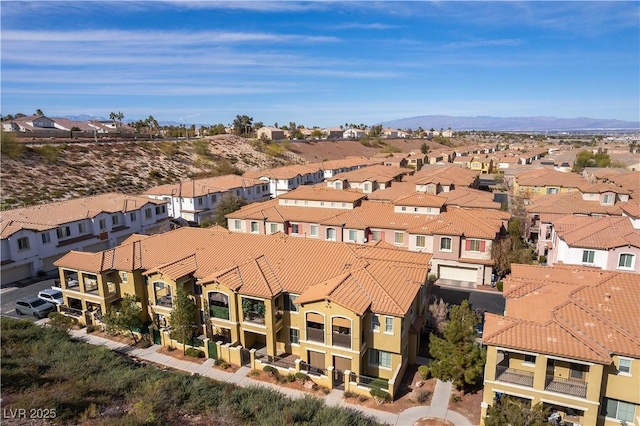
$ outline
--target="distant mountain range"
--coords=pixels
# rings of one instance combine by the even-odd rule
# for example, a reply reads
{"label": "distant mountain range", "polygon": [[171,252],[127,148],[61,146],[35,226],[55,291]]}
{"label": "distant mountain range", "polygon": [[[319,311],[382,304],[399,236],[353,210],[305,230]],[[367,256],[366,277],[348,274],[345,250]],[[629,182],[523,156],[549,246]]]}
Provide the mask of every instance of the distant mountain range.
{"label": "distant mountain range", "polygon": [[515,131],[563,131],[596,130],[640,129],[640,121],[635,122],[611,119],[599,119],[583,117],[573,118],[562,118],[542,116],[528,117],[493,117],[489,116],[459,117],[440,115],[427,115],[398,119],[379,123],[386,127],[415,130],[419,127],[428,130],[432,128],[437,130],[450,128],[457,131],[464,130]]}

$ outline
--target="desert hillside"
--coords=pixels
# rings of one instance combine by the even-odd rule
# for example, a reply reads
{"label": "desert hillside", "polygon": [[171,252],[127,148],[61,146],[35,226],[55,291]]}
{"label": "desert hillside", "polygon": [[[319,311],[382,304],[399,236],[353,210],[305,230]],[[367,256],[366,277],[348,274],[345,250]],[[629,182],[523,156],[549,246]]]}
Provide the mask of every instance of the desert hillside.
{"label": "desert hillside", "polygon": [[[244,172],[250,170],[272,168],[294,163],[314,162],[344,158],[348,156],[372,156],[380,152],[418,152],[424,140],[395,140],[377,144],[365,144],[355,141],[320,141],[267,144],[230,135],[221,135],[205,139],[173,141],[102,143],[76,143],[26,146],[17,140],[11,150],[3,143],[0,192],[2,209],[19,207],[113,191],[136,194],[154,186],[194,178]],[[426,140],[432,150],[446,148]]]}

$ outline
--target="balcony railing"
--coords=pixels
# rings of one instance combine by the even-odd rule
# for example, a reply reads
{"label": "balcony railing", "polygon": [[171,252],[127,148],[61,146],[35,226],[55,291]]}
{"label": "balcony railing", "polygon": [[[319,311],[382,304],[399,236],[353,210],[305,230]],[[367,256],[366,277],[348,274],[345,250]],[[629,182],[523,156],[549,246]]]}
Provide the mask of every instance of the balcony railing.
{"label": "balcony railing", "polygon": [[159,306],[171,308],[172,306],[172,299],[171,295],[167,295],[167,296],[160,297],[156,299],[156,305]]}
{"label": "balcony railing", "polygon": [[587,383],[578,380],[563,378],[551,375],[546,375],[545,390],[585,398],[587,391]]}
{"label": "balcony railing", "polygon": [[534,373],[526,371],[518,370],[498,365],[496,368],[496,380],[499,381],[515,384],[524,386],[533,387]]}
{"label": "balcony railing", "polygon": [[309,340],[324,343],[324,329],[319,329],[315,328],[307,327],[307,340]]}
{"label": "balcony railing", "polygon": [[351,348],[351,335],[349,334],[345,334],[333,333],[332,336],[332,341],[334,346],[338,346],[342,347]]}
{"label": "balcony railing", "polygon": [[97,291],[98,289],[98,285],[97,280],[92,279],[88,279],[84,281],[85,287],[85,292],[90,292]]}

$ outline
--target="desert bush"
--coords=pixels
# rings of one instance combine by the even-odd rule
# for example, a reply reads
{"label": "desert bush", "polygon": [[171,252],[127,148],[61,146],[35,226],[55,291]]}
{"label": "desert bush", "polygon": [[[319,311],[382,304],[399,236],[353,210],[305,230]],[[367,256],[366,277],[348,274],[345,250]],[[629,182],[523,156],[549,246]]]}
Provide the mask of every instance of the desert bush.
{"label": "desert bush", "polygon": [[74,322],[72,318],[67,316],[59,312],[51,312],[48,316],[49,320],[48,324],[52,327],[63,330],[68,330],[72,327]]}
{"label": "desert bush", "polygon": [[86,329],[86,333],[92,333],[98,330],[98,327],[96,325],[90,324],[91,325],[87,325]]}
{"label": "desert bush", "polygon": [[289,373],[286,377],[286,381],[289,382],[294,382],[296,380],[295,375],[294,373]]}
{"label": "desert bush", "polygon": [[308,380],[309,376],[304,373],[300,372],[296,372],[295,375],[296,380],[303,381],[303,382],[307,380]]}
{"label": "desert bush", "polygon": [[431,394],[429,391],[419,391],[417,394],[417,398],[416,398],[419,403],[425,403],[429,398]]}
{"label": "desert bush", "polygon": [[422,365],[418,367],[418,370],[424,380],[426,380],[430,378],[431,374],[430,367],[426,365]]}
{"label": "desert bush", "polygon": [[343,394],[344,398],[355,398],[359,395],[355,392],[349,391],[345,391]]}
{"label": "desert bush", "polygon": [[452,402],[457,403],[461,402],[462,398],[459,395],[455,394],[451,396],[451,400]]}
{"label": "desert bush", "polygon": [[267,373],[272,374],[277,371],[276,369],[269,365],[265,365],[267,366],[264,366],[263,371]]}
{"label": "desert bush", "polygon": [[363,403],[367,401],[368,401],[369,398],[367,396],[363,395],[359,395],[358,397],[358,401],[361,403]]}
{"label": "desert bush", "polygon": [[391,398],[389,393],[382,389],[378,387],[373,387],[370,391],[371,395],[378,404],[382,404],[389,401]]}
{"label": "desert bush", "polygon": [[204,358],[204,354],[205,355],[203,351],[193,347],[190,347],[186,349],[185,353],[186,355],[198,358]]}

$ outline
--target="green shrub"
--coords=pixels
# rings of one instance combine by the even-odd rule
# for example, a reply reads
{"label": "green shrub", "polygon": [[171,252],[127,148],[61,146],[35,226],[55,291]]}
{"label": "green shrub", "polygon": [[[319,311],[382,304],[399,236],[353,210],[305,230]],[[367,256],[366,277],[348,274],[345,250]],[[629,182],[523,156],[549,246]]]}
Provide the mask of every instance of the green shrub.
{"label": "green shrub", "polygon": [[308,376],[304,373],[300,372],[296,372],[295,375],[296,380],[303,381],[303,382],[307,380],[308,380]]}
{"label": "green shrub", "polygon": [[381,378],[376,378],[370,382],[370,387],[375,388],[387,389],[388,387],[388,380]]}
{"label": "green shrub", "polygon": [[289,373],[286,377],[286,381],[289,382],[294,382],[296,379],[295,374],[291,373]]}
{"label": "green shrub", "polygon": [[51,312],[48,316],[49,320],[48,324],[52,327],[63,330],[68,330],[72,327],[74,320],[70,317],[66,316],[59,312]]}
{"label": "green shrub", "polygon": [[99,329],[98,328],[96,325],[90,324],[92,325],[87,325],[86,329],[86,333],[92,333]]}
{"label": "green shrub", "polygon": [[200,358],[204,358],[204,354],[205,355],[203,351],[196,348],[190,347],[186,349],[185,354],[192,357]]}
{"label": "green shrub", "polygon": [[380,404],[387,402],[391,399],[390,394],[382,389],[378,387],[373,387],[370,391],[371,396]]}
{"label": "green shrub", "polygon": [[433,282],[437,280],[437,275],[435,274],[429,274],[428,276],[428,280]]}
{"label": "green shrub", "polygon": [[355,392],[349,391],[345,391],[343,395],[345,399],[346,398],[355,398],[359,395]]}
{"label": "green shrub", "polygon": [[251,375],[249,376],[255,377],[259,375],[260,375],[260,371],[258,370],[251,370],[249,374]]}
{"label": "green shrub", "polygon": [[227,363],[228,362],[222,361],[219,363],[219,367],[222,369],[226,369],[225,370],[231,366]]}
{"label": "green shrub", "polygon": [[461,402],[462,398],[459,395],[455,394],[451,396],[451,400],[452,402],[457,403]]}
{"label": "green shrub", "polygon": [[265,367],[264,365],[263,371],[267,373],[272,374],[275,372],[277,372],[277,370],[272,367],[273,366],[267,365]]}
{"label": "green shrub", "polygon": [[330,389],[326,387],[322,386],[321,388],[320,386],[320,390],[324,395],[328,395],[330,393]]}
{"label": "green shrub", "polygon": [[363,403],[367,401],[368,401],[369,398],[367,396],[363,395],[359,395],[358,397],[358,401],[361,403]]}
{"label": "green shrub", "polygon": [[498,291],[502,292],[503,290],[503,283],[502,281],[498,281],[496,285],[496,286],[498,290]]}
{"label": "green shrub", "polygon": [[422,365],[418,367],[418,370],[424,380],[426,380],[430,378],[431,374],[430,367],[426,365]]}
{"label": "green shrub", "polygon": [[169,346],[168,345],[167,349],[170,353],[171,352],[175,350],[177,349],[173,346]]}

